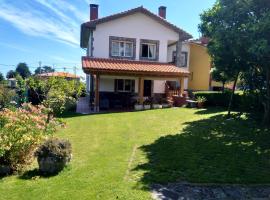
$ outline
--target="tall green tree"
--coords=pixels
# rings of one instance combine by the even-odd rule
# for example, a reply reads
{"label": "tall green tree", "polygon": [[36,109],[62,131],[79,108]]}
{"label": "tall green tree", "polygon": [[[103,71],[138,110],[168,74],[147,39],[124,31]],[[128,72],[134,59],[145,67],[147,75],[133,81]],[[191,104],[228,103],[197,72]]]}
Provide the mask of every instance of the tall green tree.
{"label": "tall green tree", "polygon": [[208,51],[212,58],[212,63],[215,68],[222,72],[226,74],[227,77],[232,77],[234,81],[233,89],[228,107],[228,117],[230,117],[231,109],[235,90],[237,82],[239,78],[240,73],[249,70],[250,65],[249,61],[250,53],[248,49],[252,42],[249,38],[247,31],[246,25],[249,21],[248,20],[249,15],[247,11],[249,7],[248,8],[247,2],[250,0],[217,0],[214,6],[209,10],[205,12],[201,15],[201,24],[198,26],[203,35],[211,39],[208,45]]}
{"label": "tall green tree", "polygon": [[31,74],[30,70],[29,69],[29,68],[26,63],[19,63],[16,68],[16,72],[24,79],[29,77]]}
{"label": "tall green tree", "polygon": [[42,67],[38,67],[35,71],[35,75],[44,73],[48,73],[55,72],[55,70],[50,66],[44,66]]}
{"label": "tall green tree", "polygon": [[225,84],[233,80],[232,79],[228,74],[227,76],[226,71],[221,70],[223,69],[217,68],[212,68],[211,73],[211,78],[215,81],[221,83],[222,83],[222,92],[226,91],[225,90]]}
{"label": "tall green tree", "polygon": [[5,80],[4,76],[0,71],[0,82],[4,81]]}
{"label": "tall green tree", "polygon": [[261,97],[262,99],[262,103],[264,107],[264,116],[263,121],[265,125],[270,125],[270,0],[250,0],[249,3],[250,7],[249,14],[249,19],[248,30],[251,34],[252,43],[249,49],[253,56],[252,61],[257,69],[260,73],[259,79],[261,77],[265,78],[264,79],[263,84],[258,85],[256,89],[260,90]]}
{"label": "tall green tree", "polygon": [[9,70],[6,75],[7,80],[8,79],[13,78],[15,78],[17,74],[14,70]]}

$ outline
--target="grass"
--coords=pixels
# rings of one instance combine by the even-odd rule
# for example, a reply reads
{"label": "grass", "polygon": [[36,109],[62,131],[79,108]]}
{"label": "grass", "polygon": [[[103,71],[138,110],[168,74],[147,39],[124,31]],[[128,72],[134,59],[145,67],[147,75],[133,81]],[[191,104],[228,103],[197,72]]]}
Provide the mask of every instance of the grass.
{"label": "grass", "polygon": [[118,113],[91,115],[68,115],[64,117],[69,127],[58,132],[57,137],[67,138],[71,141],[73,148],[73,158],[70,166],[58,175],[53,177],[45,178],[37,177],[36,165],[33,165],[33,169],[21,176],[12,176],[0,179],[0,199],[91,199],[150,199],[149,186],[153,183],[164,183],[178,181],[187,181],[199,183],[270,183],[270,142],[270,131],[261,128],[253,121],[245,117],[228,120],[224,119],[222,111],[217,109],[201,110],[181,108],[177,109],[153,110],[144,112]]}

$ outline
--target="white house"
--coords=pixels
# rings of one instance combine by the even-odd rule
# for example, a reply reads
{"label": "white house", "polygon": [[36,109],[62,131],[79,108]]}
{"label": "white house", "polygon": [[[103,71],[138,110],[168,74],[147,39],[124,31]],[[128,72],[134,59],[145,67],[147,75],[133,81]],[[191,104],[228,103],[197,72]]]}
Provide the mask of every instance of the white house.
{"label": "white house", "polygon": [[183,94],[185,82],[189,74],[188,65],[189,54],[184,41],[190,39],[191,35],[166,20],[166,7],[162,6],[160,7],[157,15],[142,7],[140,7],[102,18],[98,18],[98,5],[94,4],[90,4],[90,21],[86,22],[81,25],[81,41],[80,46],[87,50],[86,56],[82,56],[82,66],[83,70],[87,75],[87,89],[90,95],[90,100],[94,110],[98,112],[100,108],[123,108],[132,106],[136,97],[141,105],[146,97],[152,97],[156,99],[166,98],[168,90],[175,90],[179,91],[179,95]]}

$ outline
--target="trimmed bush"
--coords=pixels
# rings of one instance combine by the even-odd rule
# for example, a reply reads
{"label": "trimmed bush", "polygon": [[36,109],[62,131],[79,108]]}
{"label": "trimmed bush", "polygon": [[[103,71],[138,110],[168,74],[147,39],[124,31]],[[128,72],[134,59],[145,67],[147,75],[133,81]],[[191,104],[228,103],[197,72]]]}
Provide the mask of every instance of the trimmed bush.
{"label": "trimmed bush", "polygon": [[[261,107],[263,106],[258,103],[259,101],[259,97],[255,94],[246,94],[242,92],[236,92],[234,96],[233,104],[232,107],[239,110],[246,111],[258,111],[264,109]],[[231,94],[231,92],[227,91],[223,93],[222,92],[206,91],[201,91],[199,92],[194,92],[195,98],[200,97],[205,97],[207,101],[205,103],[206,106],[218,106],[227,108],[230,100]]]}
{"label": "trimmed bush", "polygon": [[8,166],[12,172],[17,171],[21,171],[27,165],[31,163],[33,157],[33,153],[43,140],[49,135],[53,134],[56,130],[57,126],[62,123],[53,117],[48,121],[47,110],[42,106],[36,107],[29,104],[23,104],[23,107],[13,110],[5,109],[0,112],[0,165],[4,166]]}
{"label": "trimmed bush", "polygon": [[72,151],[70,142],[67,140],[66,140],[54,138],[48,140],[42,145],[39,148],[35,153],[35,155],[37,158],[40,172],[45,175],[53,175],[59,173],[67,164],[71,159],[71,155]]}

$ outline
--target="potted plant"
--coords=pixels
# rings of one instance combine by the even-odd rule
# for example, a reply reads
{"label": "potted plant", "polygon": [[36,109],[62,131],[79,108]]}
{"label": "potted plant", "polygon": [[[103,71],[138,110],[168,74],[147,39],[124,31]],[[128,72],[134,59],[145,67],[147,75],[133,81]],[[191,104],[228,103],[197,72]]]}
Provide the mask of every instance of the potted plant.
{"label": "potted plant", "polygon": [[46,175],[53,175],[58,173],[59,172],[70,162],[72,154],[71,153],[71,145],[69,141],[55,138],[53,138],[48,140],[43,144],[41,145],[35,153],[35,155],[37,158],[40,173]]}
{"label": "potted plant", "polygon": [[151,106],[152,102],[150,98],[147,98],[144,102],[144,109],[146,110],[150,110],[151,108]]}
{"label": "potted plant", "polygon": [[170,106],[170,105],[167,99],[165,98],[163,99],[162,100],[162,108],[169,108]]}
{"label": "potted plant", "polygon": [[152,108],[154,109],[158,109],[162,108],[162,106],[159,101],[155,98],[153,100]]}
{"label": "potted plant", "polygon": [[197,107],[199,108],[203,108],[206,101],[206,98],[202,96],[198,96],[196,99],[197,103]]}
{"label": "potted plant", "polygon": [[139,111],[143,110],[144,106],[140,104],[138,100],[137,100],[134,105],[134,109],[137,111]]}

